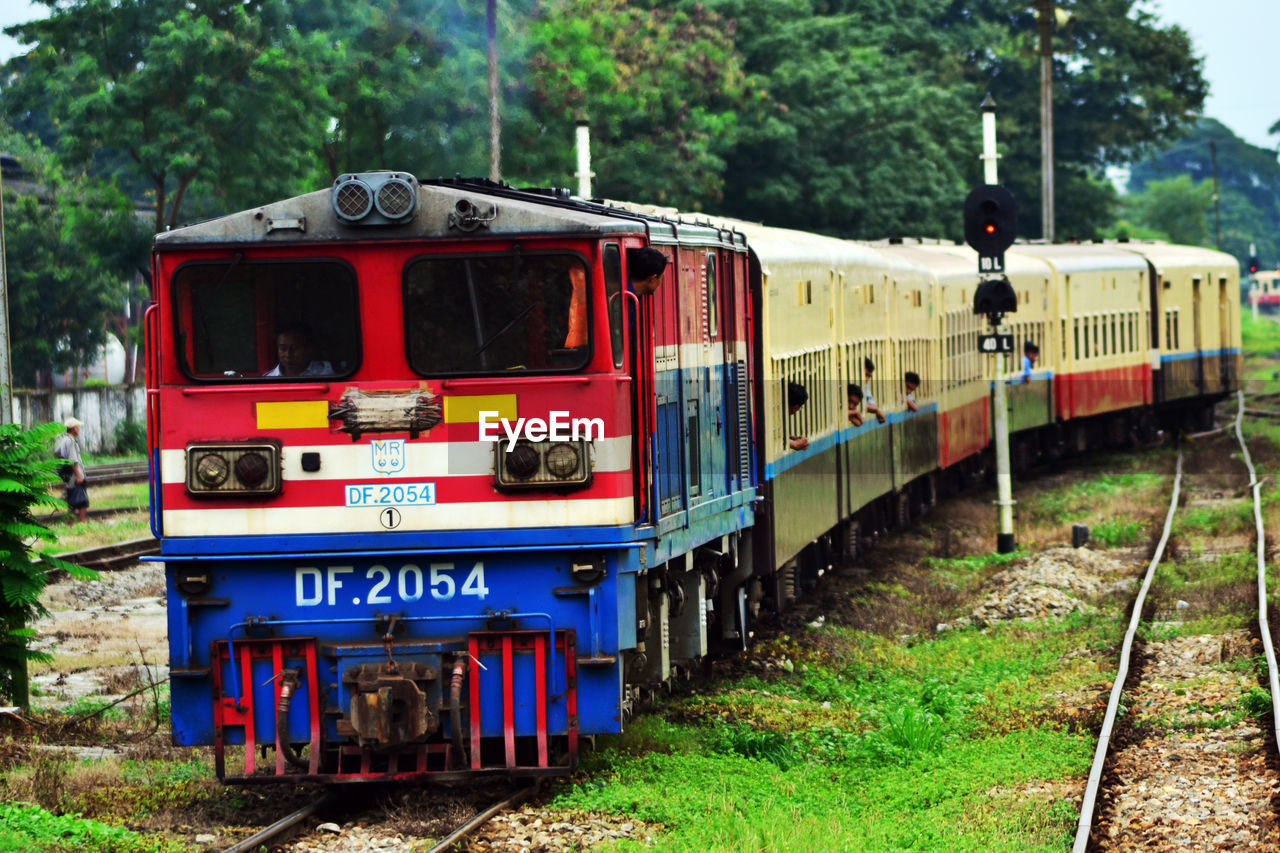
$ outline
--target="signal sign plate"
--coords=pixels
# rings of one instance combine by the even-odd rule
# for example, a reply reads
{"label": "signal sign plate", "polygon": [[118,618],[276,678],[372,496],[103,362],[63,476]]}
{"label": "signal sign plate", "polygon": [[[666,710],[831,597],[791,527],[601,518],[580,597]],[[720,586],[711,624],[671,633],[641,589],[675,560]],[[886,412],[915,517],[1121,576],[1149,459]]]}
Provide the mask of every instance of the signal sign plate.
{"label": "signal sign plate", "polygon": [[980,353],[991,354],[1012,353],[1013,349],[1014,338],[1013,334],[987,334],[978,336],[978,349]]}
{"label": "signal sign plate", "polygon": [[997,255],[979,255],[979,274],[994,273],[1001,273],[1005,272],[1004,252]]}

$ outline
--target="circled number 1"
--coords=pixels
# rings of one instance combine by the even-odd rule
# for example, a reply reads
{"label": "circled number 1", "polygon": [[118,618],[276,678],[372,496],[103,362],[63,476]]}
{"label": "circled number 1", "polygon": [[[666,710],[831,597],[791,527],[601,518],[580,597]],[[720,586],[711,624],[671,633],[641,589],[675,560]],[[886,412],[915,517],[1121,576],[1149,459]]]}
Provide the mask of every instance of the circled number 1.
{"label": "circled number 1", "polygon": [[402,520],[402,516],[400,512],[393,507],[389,507],[379,513],[379,519],[383,527],[387,529],[394,529],[399,526]]}

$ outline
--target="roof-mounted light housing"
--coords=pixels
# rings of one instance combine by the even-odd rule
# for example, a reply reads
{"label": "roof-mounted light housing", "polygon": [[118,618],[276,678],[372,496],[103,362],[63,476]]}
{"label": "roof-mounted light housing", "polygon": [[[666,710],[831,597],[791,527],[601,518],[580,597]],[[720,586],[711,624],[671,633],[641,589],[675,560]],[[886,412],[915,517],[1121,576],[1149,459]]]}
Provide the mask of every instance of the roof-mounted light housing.
{"label": "roof-mounted light housing", "polygon": [[388,171],[376,172],[344,174],[335,179],[331,192],[331,200],[335,214],[344,222],[365,225],[398,225],[407,221],[416,213],[418,181],[412,174]]}

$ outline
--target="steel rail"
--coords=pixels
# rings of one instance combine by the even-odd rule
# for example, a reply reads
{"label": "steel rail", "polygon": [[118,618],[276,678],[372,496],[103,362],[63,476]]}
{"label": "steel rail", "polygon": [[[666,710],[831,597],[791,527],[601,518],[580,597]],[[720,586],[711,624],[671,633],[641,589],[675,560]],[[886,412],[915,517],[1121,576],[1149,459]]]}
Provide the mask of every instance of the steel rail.
{"label": "steel rail", "polygon": [[159,554],[161,544],[151,536],[104,546],[56,555],[61,559],[76,565],[101,571],[110,571],[138,562],[141,556]]}
{"label": "steel rail", "polygon": [[1262,483],[1258,478],[1242,432],[1241,424],[1245,411],[1243,390],[1239,394],[1239,409],[1236,421],[1235,431],[1243,452],[1243,460],[1249,472],[1251,489],[1253,494],[1257,553],[1258,624],[1268,669],[1268,687],[1272,702],[1273,732],[1280,743],[1280,701],[1280,678],[1277,673],[1277,662],[1267,614],[1266,562],[1265,553],[1265,530],[1262,516],[1260,491]]}
{"label": "steel rail", "polygon": [[[1111,694],[1085,792],[1072,853],[1084,853],[1090,840],[1098,791],[1109,748],[1110,739],[1128,671],[1133,642],[1147,592],[1170,536],[1181,486],[1183,457],[1180,449],[1172,498],[1159,544],[1150,564],[1135,604],[1123,645],[1120,666]],[[1249,488],[1252,494],[1257,546],[1259,626],[1268,667],[1269,690],[1272,697],[1273,728],[1280,739],[1280,705],[1273,698],[1280,696],[1280,682],[1266,611],[1265,533],[1261,510],[1261,486],[1242,431],[1243,416],[1257,412],[1245,408],[1245,394],[1238,390],[1238,409],[1233,426],[1200,434],[1207,435],[1233,428],[1249,478]]]}
{"label": "steel rail", "polygon": [[[534,786],[526,786],[474,816],[436,844],[427,850],[426,853],[443,853],[476,830],[499,812],[505,809],[518,804],[528,797],[534,790]],[[231,850],[224,853],[232,853]]]}
{"label": "steel rail", "polygon": [[333,795],[327,793],[312,802],[245,839],[222,851],[222,853],[247,853],[285,831],[331,802]]}
{"label": "steel rail", "polygon": [[1180,495],[1183,461],[1183,450],[1179,449],[1172,496],[1159,543],[1148,567],[1134,604],[1128,628],[1124,638],[1118,672],[1110,696],[1084,795],[1072,853],[1084,853],[1090,839],[1098,792],[1123,689],[1129,670],[1133,644],[1140,621],[1144,602],[1169,539]]}

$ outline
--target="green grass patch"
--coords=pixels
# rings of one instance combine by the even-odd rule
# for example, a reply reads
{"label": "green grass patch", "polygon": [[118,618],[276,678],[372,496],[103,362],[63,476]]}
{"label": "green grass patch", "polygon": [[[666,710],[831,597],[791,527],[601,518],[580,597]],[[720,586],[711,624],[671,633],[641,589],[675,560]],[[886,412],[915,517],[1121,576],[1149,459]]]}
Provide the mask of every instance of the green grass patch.
{"label": "green grass patch", "polygon": [[1213,537],[1253,528],[1254,523],[1252,502],[1241,500],[1219,505],[1189,507],[1179,514],[1175,522],[1175,530],[1184,533],[1190,533]]}
{"label": "green grass patch", "polygon": [[[1069,707],[1086,707],[1107,679],[1090,656],[1066,657],[1082,648],[1112,648],[1124,629],[1115,619],[1078,615],[1058,623],[1005,625],[948,632],[932,640],[904,642],[828,624],[803,640],[781,635],[761,648],[762,656],[791,663],[779,673],[738,679],[668,701],[624,735],[603,739],[586,764],[592,780],[563,790],[554,806],[621,813],[672,828],[656,839],[656,850],[738,851],[743,849],[861,851],[893,849],[1056,850],[1067,842],[1077,817],[1069,788],[1057,781],[1087,772],[1094,741],[1086,720],[1064,717],[1055,694],[1078,692],[1086,699]],[[974,557],[967,571],[991,568],[995,561]],[[959,570],[965,561],[946,561]],[[627,842],[619,850],[641,849]]]}
{"label": "green grass patch", "polygon": [[100,520],[89,520],[85,522],[65,525],[58,524],[53,528],[58,538],[56,543],[49,549],[56,554],[81,550],[151,536],[148,514],[144,511],[122,515]]}
{"label": "green grass patch", "polygon": [[976,577],[979,581],[995,568],[1001,567],[1012,561],[1025,558],[1026,554],[1020,551],[1016,551],[1009,553],[989,553],[949,558],[929,557],[926,562],[933,573],[954,582],[970,581]]}
{"label": "green grass patch", "polygon": [[0,853],[63,853],[70,850],[79,853],[181,853],[192,848],[162,839],[140,835],[127,829],[71,814],[57,815],[33,804],[0,802]]}
{"label": "green grass patch", "polygon": [[1139,544],[1142,540],[1144,535],[1144,525],[1137,521],[1125,521],[1117,519],[1106,519],[1094,525],[1090,532],[1090,540],[1094,544],[1109,548],[1121,547]]}
{"label": "green grass patch", "polygon": [[[1043,780],[1087,772],[1093,744],[1088,737],[1052,731],[1023,731],[977,741],[955,741],[899,766],[867,763],[857,758],[845,761],[815,761],[786,765],[733,752],[687,752],[620,757],[599,778],[569,788],[554,799],[554,806],[625,814],[679,829],[678,833],[655,837],[654,849],[680,851],[794,850],[817,851],[877,851],[889,849],[1004,850],[1061,850],[1076,819],[1074,809],[1056,804],[1061,798],[1045,790]],[[651,849],[640,843],[622,843],[617,850]]]}
{"label": "green grass patch", "polygon": [[[1120,539],[1141,535],[1142,523],[1118,521],[1112,508],[1118,500],[1125,499],[1133,503],[1144,502],[1148,496],[1164,494],[1168,486],[1168,478],[1164,475],[1141,467],[1133,468],[1134,460],[1118,455],[1110,455],[1088,467],[1099,468],[1094,476],[1076,481],[1066,488],[1031,492],[1020,497],[1020,515],[1033,522],[1090,522],[1094,538],[1105,536]],[[1147,469],[1161,468],[1160,457],[1165,451],[1159,450],[1135,454]]]}

